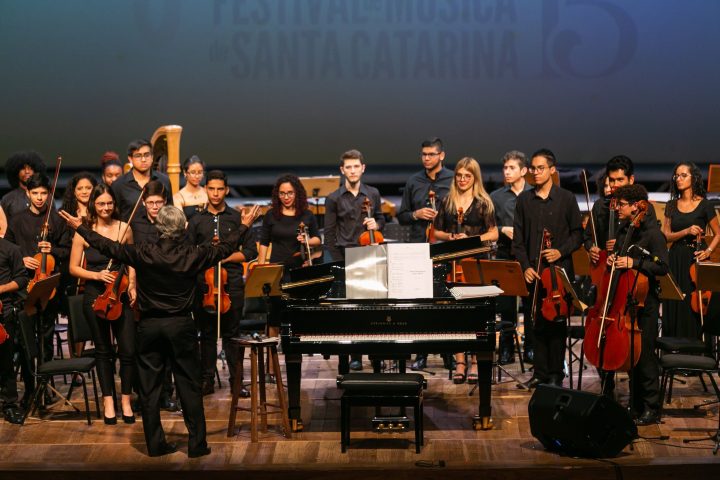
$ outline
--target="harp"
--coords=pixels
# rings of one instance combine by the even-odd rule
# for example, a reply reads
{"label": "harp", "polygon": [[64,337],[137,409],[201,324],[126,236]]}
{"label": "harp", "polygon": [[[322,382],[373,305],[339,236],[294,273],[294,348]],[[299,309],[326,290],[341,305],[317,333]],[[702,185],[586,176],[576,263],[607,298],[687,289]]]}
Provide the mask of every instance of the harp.
{"label": "harp", "polygon": [[181,170],[180,159],[180,140],[182,132],[182,127],[178,125],[166,125],[158,128],[153,134],[151,139],[154,160],[152,168],[167,174],[170,180],[173,195],[179,190],[180,174]]}

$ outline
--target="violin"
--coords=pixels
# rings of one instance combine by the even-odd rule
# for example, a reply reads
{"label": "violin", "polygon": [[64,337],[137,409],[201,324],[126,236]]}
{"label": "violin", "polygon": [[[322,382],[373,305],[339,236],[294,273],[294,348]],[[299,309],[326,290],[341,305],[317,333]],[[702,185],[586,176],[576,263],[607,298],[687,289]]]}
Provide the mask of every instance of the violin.
{"label": "violin", "polygon": [[[374,229],[368,229],[361,234],[358,241],[361,246],[376,245],[384,241],[382,234]],[[372,208],[371,204],[370,199],[366,197],[363,202],[363,210],[366,214],[366,218],[372,218]]]}
{"label": "violin", "polygon": [[[126,267],[123,264],[118,271],[109,272],[113,277],[113,281],[106,283],[104,291],[97,297],[93,303],[93,311],[97,317],[112,321],[119,319],[123,311],[123,298],[127,293],[129,286],[129,278]],[[122,233],[118,232],[118,243],[124,243],[125,237],[142,198],[144,191],[144,187],[136,202]],[[111,270],[113,263],[112,258],[108,263],[106,270]]]}
{"label": "violin", "polygon": [[[464,281],[464,277],[461,265],[455,260],[453,260],[452,263],[451,281],[459,283]],[[459,206],[457,209],[455,231],[456,229],[456,234],[462,233],[463,228],[464,216],[464,212],[463,208]]]}
{"label": "violin", "polygon": [[[51,276],[55,268],[56,262],[54,257],[49,253],[39,252],[32,257],[40,263],[39,267],[35,269],[33,278],[29,282],[27,288],[28,293],[33,289],[36,283]],[[39,238],[42,242],[48,242],[49,233],[50,229],[49,224],[49,218],[51,213],[54,200],[55,192],[58,180],[60,167],[62,162],[62,156],[57,157],[55,174],[51,191],[46,202],[46,211],[44,221],[40,231]],[[57,289],[53,289],[48,299],[54,298]]]}
{"label": "violin", "polygon": [[[426,241],[429,243],[435,243],[436,238],[435,237],[435,232],[434,221],[430,220],[426,228]],[[433,211],[437,212],[436,205],[436,195],[434,191],[430,190],[428,193],[428,202],[430,206]]]}
{"label": "violin", "polygon": [[[697,288],[698,283],[697,278],[697,265],[699,261],[696,256],[695,260],[690,267],[689,274],[694,287],[694,289],[691,295],[691,307],[693,311],[701,316],[701,325],[704,324],[704,317],[708,312],[708,308],[712,294],[712,291],[703,291]],[[696,246],[695,248],[697,254],[701,249],[702,239],[701,234],[698,234],[696,240]]]}
{"label": "violin", "polygon": [[301,256],[304,264],[306,261],[308,266],[313,266],[312,255],[312,250],[309,243],[309,236],[308,227],[301,221],[298,227],[298,235],[302,235],[301,250]]}
{"label": "violin", "polygon": [[[589,310],[585,327],[584,353],[588,361],[599,369],[607,371],[628,371],[638,362],[642,346],[640,329],[633,324],[633,307],[642,307],[649,291],[648,278],[643,274],[629,268],[620,274],[613,263],[610,270],[605,273],[603,281],[598,287],[598,295],[595,305]],[[638,205],[638,211],[631,221],[621,249],[617,256],[626,256],[633,233],[647,213],[648,203],[642,200]]]}
{"label": "violin", "polygon": [[[223,314],[228,312],[231,306],[231,301],[227,289],[228,274],[226,269],[222,267],[220,261],[218,264],[206,270],[204,274],[204,279],[206,286],[206,292],[203,296],[203,309],[209,313],[218,313]],[[215,229],[214,236],[212,240],[213,244],[219,243],[219,219],[216,214],[215,219]]]}
{"label": "violin", "polygon": [[[541,313],[544,318],[549,321],[554,321],[560,318],[567,318],[569,313],[568,309],[568,305],[565,299],[567,293],[559,279],[559,275],[553,266],[549,264],[540,273],[542,286],[546,293],[541,305]],[[550,232],[544,228],[542,241],[544,249],[550,249],[552,240]]]}

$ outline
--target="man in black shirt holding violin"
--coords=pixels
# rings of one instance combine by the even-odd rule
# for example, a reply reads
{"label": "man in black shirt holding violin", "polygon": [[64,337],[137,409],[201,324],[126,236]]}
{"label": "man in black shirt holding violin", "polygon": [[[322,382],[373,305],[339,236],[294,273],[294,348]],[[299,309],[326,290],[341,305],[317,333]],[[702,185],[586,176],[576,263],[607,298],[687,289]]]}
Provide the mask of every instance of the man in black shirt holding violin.
{"label": "man in black shirt holding violin", "polygon": [[[227,273],[227,283],[222,286],[222,293],[228,294],[230,299],[230,310],[221,315],[221,329],[222,347],[225,352],[228,364],[230,386],[234,387],[235,368],[238,364],[242,365],[243,352],[233,345],[230,339],[239,334],[239,323],[242,317],[244,301],[243,263],[258,257],[254,236],[247,233],[239,250],[235,251],[221,262],[221,266]],[[205,210],[192,216],[187,231],[190,244],[201,246],[210,245],[238,230],[242,224],[241,214],[228,206],[225,200],[229,190],[225,173],[218,170],[213,170],[207,173],[206,190],[208,197],[208,204]],[[204,294],[208,289],[204,274],[199,277],[201,284],[199,291],[199,305],[195,311],[196,319],[200,333],[200,346],[202,370],[202,395],[212,394],[214,390],[214,382],[217,359],[217,295],[208,296],[207,306],[203,301]],[[243,386],[239,396],[248,397],[249,393]],[[216,279],[218,274],[209,276]],[[217,264],[211,268],[217,269]]]}
{"label": "man in black shirt holding violin", "polygon": [[[658,413],[660,405],[659,382],[659,367],[655,351],[655,340],[658,334],[659,302],[656,276],[667,275],[669,257],[665,238],[654,219],[644,213],[652,211],[652,206],[648,205],[648,193],[642,185],[634,184],[618,188],[614,193],[617,206],[617,213],[621,226],[615,238],[614,253],[609,256],[607,262],[610,267],[614,262],[616,269],[621,272],[628,269],[636,270],[647,277],[649,291],[642,307],[638,308],[636,328],[640,329],[642,346],[638,362],[630,373],[630,383],[632,403],[631,411],[638,415],[636,423],[641,426],[655,424],[659,421]],[[630,224],[633,219],[639,220],[639,224],[633,227],[629,238],[628,233]],[[604,381],[614,383],[612,372]],[[622,256],[617,253],[624,250],[627,252]]]}
{"label": "man in black shirt holding violin", "polygon": [[[534,373],[531,379],[519,386],[532,389],[540,383],[550,383],[561,387],[564,376],[563,370],[566,338],[566,317],[546,318],[540,313],[542,300],[547,293],[539,283],[544,269],[554,266],[562,267],[571,280],[574,276],[571,254],[580,246],[582,239],[582,225],[580,212],[575,197],[572,193],[553,184],[552,176],[556,171],[555,155],[548,149],[540,149],[532,155],[529,170],[534,176],[535,188],[521,193],[517,199],[513,225],[513,252],[523,268],[531,299],[538,288],[536,307],[533,313],[531,305],[523,306],[525,333],[534,336]],[[552,237],[551,247],[541,245],[545,228]],[[536,270],[539,263],[541,272]]]}

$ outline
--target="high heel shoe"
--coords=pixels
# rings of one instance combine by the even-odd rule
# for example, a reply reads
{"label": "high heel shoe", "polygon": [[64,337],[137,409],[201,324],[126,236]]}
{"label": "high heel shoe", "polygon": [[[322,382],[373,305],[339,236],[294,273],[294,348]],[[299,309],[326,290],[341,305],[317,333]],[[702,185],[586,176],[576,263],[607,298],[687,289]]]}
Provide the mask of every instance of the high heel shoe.
{"label": "high heel shoe", "polygon": [[123,422],[127,424],[134,424],[136,421],[135,415],[127,416],[123,414],[122,417]]}
{"label": "high heel shoe", "polygon": [[[464,372],[461,373],[456,371],[453,375],[452,379],[454,384],[461,384],[465,382],[466,378],[466,373]],[[463,365],[465,368],[467,363],[463,362],[456,362],[456,367],[459,365]]]}
{"label": "high heel shoe", "polygon": [[117,416],[109,417],[103,415],[104,423],[107,425],[116,425],[117,423]]}

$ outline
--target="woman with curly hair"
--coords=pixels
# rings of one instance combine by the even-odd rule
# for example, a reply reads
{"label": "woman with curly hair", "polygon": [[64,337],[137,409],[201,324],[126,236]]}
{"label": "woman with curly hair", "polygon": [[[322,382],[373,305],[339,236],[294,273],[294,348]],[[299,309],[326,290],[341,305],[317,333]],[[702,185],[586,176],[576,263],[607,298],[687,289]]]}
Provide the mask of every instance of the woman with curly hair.
{"label": "woman with curly hair", "polygon": [[78,173],[73,176],[68,184],[64,194],[61,208],[72,215],[79,217],[87,217],[88,205],[93,188],[97,185],[97,181],[93,174],[86,171]]}
{"label": "woman with curly hair", "polygon": [[[700,334],[700,325],[699,316],[692,311],[690,304],[690,296],[694,289],[689,272],[691,264],[697,259],[702,261],[707,259],[720,241],[720,228],[712,206],[706,197],[706,192],[700,170],[694,163],[685,161],[677,164],[673,171],[671,187],[671,198],[666,207],[662,230],[668,242],[672,242],[669,252],[670,270],[679,287],[686,297],[683,301],[663,301],[663,336],[698,338]],[[707,246],[701,238],[698,246],[698,236],[703,237],[709,224],[714,236],[711,244]]]}
{"label": "woman with curly hair", "polygon": [[[258,263],[281,263],[287,267],[300,267],[303,263],[301,252],[302,238],[298,230],[301,223],[307,227],[309,236],[309,243],[311,247],[318,247],[321,243],[317,220],[308,207],[306,191],[297,176],[287,173],[276,180],[272,193],[272,206],[265,215],[259,237],[259,248]],[[271,252],[268,259],[268,251],[272,245]]]}

